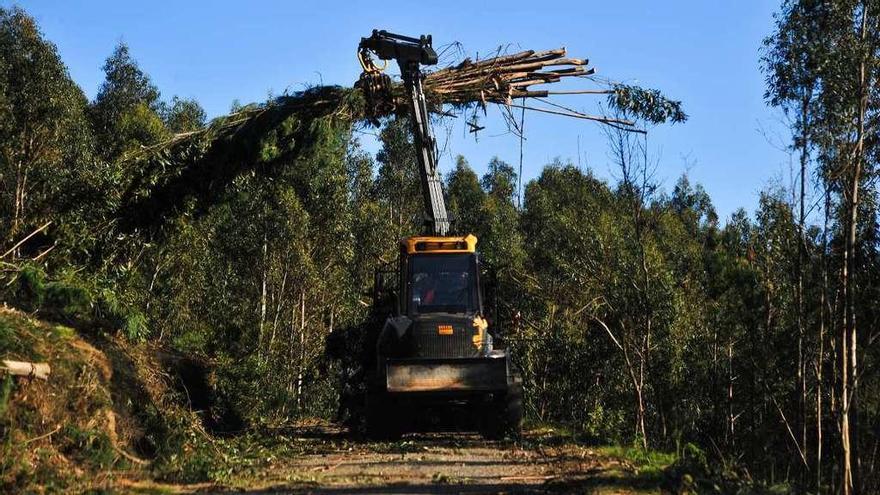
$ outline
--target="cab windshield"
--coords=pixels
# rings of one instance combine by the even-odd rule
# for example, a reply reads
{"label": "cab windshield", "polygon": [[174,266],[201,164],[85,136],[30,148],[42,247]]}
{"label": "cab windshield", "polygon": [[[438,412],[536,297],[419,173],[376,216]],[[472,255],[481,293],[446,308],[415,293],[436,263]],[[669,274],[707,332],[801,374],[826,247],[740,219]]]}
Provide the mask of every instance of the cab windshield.
{"label": "cab windshield", "polygon": [[472,254],[418,254],[410,256],[408,266],[408,298],[410,315],[430,313],[477,313],[479,301],[478,302],[476,271],[476,257]]}

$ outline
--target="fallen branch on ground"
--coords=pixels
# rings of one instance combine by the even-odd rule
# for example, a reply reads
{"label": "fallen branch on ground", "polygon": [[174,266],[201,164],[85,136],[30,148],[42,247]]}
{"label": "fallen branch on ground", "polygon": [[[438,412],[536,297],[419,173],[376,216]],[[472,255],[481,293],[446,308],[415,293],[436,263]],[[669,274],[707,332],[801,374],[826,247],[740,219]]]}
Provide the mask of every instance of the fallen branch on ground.
{"label": "fallen branch on ground", "polygon": [[500,478],[501,481],[527,481],[540,480],[538,481],[544,480],[544,481],[552,479],[559,477],[555,475],[545,475],[543,476],[509,476]]}
{"label": "fallen branch on ground", "polygon": [[113,448],[117,453],[121,455],[128,460],[136,464],[141,465],[148,465],[152,462],[150,461],[138,458],[128,453],[120,447],[114,445]]}
{"label": "fallen branch on ground", "polygon": [[47,433],[30,439],[24,441],[23,444],[25,445],[47,438],[60,431],[61,427],[60,425],[54,429]]}

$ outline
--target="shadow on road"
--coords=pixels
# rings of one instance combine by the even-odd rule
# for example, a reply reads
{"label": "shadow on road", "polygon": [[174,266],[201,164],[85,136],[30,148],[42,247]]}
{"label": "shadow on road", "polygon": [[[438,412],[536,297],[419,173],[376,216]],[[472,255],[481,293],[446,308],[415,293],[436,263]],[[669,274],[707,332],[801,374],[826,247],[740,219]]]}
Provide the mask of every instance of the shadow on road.
{"label": "shadow on road", "polygon": [[424,494],[497,494],[501,493],[512,494],[535,494],[553,492],[541,483],[533,484],[500,484],[491,483],[487,484],[445,485],[441,484],[419,485],[382,485],[376,486],[347,488],[343,487],[301,488],[292,489],[284,486],[278,486],[256,491],[231,492],[243,495],[264,494],[280,494],[303,495],[309,494],[322,495],[353,495],[394,494],[398,495],[409,494],[415,495]]}
{"label": "shadow on road", "polygon": [[641,493],[644,489],[656,494],[660,485],[659,480],[649,477],[611,476],[599,474],[595,476],[585,476],[576,478],[544,481],[509,483],[428,484],[394,484],[352,487],[310,487],[279,485],[252,491],[243,491],[223,492],[224,494],[255,495],[266,494],[313,495],[378,495],[382,494],[405,495],[438,494],[442,495],[461,494],[473,495],[478,494],[549,494],[592,493],[596,491],[603,493]]}

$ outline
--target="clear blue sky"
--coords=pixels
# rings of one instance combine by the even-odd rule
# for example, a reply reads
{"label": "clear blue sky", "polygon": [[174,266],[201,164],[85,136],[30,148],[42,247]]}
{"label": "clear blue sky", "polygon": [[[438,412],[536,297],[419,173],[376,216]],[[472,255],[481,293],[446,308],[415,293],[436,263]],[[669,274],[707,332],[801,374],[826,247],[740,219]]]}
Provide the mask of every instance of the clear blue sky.
{"label": "clear blue sky", "polygon": [[[102,62],[121,39],[167,99],[174,95],[197,98],[211,117],[226,113],[232,101],[263,101],[270,92],[276,94],[318,83],[351,85],[361,71],[354,54],[359,38],[377,27],[406,34],[432,33],[437,46],[458,40],[469,54],[486,54],[502,44],[515,43],[514,48],[545,49],[566,46],[571,56],[588,58],[602,77],[661,89],[670,97],[682,100],[691,119],[685,124],[654,129],[649,137],[650,149],[661,159],[657,175],[668,192],[684,171],[707,188],[722,218],[741,206],[753,211],[760,190],[771,182],[789,184],[789,154],[778,147],[788,141],[779,112],[765,107],[762,98],[764,87],[759,65],[761,39],[772,31],[772,15],[779,1],[757,0],[730,2],[699,1],[525,2],[420,2],[416,1],[312,2],[270,1],[150,2],[41,0],[16,2],[36,18],[45,35],[56,44],[75,81],[93,98],[102,81]],[[543,165],[556,157],[591,166],[600,176],[611,177],[603,136],[597,124],[528,112],[523,174],[527,180],[539,174]],[[448,172],[456,154],[464,154],[479,173],[495,154],[515,166],[519,161],[519,140],[508,134],[494,109],[477,143],[464,132],[464,118],[452,123],[450,132],[438,127],[438,138],[445,147],[440,166]],[[592,113],[597,97],[569,98],[565,103]],[[587,86],[586,81],[575,81],[568,89]]]}

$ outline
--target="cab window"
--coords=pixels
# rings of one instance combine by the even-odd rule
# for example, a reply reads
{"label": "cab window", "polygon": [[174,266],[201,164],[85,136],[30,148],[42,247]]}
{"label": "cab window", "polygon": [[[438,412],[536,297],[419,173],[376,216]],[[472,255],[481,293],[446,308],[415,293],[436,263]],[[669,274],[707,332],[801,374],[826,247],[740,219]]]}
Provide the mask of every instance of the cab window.
{"label": "cab window", "polygon": [[478,303],[476,287],[476,260],[473,254],[418,254],[410,256],[408,264],[409,314],[442,313],[474,313],[478,311]]}

